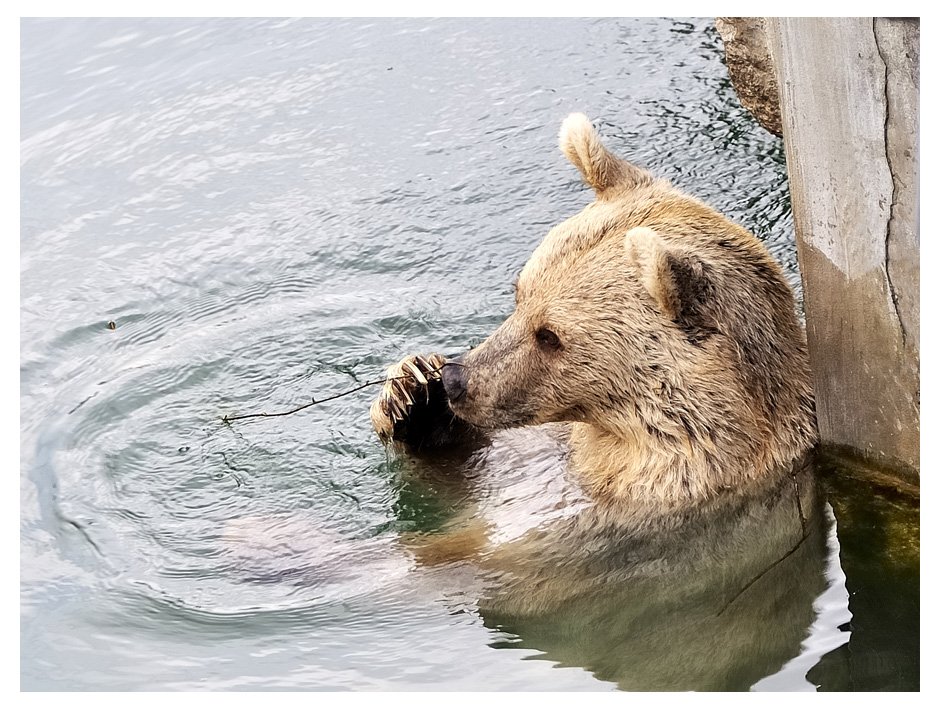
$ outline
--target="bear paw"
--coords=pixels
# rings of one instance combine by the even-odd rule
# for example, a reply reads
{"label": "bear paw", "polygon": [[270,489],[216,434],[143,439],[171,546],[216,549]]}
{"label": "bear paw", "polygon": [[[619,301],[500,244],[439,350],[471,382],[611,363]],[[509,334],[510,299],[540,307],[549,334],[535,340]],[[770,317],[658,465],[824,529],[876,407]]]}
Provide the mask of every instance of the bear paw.
{"label": "bear paw", "polygon": [[441,378],[441,369],[445,363],[445,358],[437,353],[426,357],[415,355],[407,357],[387,369],[385,383],[379,396],[371,406],[370,415],[373,427],[383,442],[398,441],[419,448],[436,440],[436,434],[451,425],[454,416],[449,407]]}

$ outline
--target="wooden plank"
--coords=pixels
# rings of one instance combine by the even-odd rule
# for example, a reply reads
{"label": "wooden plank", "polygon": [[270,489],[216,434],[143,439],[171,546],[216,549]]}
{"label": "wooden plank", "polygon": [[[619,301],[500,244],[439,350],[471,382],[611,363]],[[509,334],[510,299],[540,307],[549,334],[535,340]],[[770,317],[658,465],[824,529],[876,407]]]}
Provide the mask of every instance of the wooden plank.
{"label": "wooden plank", "polygon": [[803,284],[808,343],[815,376],[818,418],[823,442],[918,479],[920,462],[918,136],[919,112],[919,23],[916,19],[848,18],[772,18],[769,27],[780,93],[783,128]]}

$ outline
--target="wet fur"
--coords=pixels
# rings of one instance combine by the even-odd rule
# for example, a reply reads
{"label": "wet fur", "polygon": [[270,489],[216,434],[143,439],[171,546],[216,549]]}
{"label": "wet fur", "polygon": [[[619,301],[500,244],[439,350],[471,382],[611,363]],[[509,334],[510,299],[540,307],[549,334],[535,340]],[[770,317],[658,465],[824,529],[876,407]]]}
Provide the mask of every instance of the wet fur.
{"label": "wet fur", "polygon": [[[768,477],[778,478],[793,468],[816,441],[814,406],[804,334],[795,316],[792,292],[776,262],[754,236],[707,205],[606,151],[585,116],[574,114],[563,123],[559,145],[595,191],[597,199],[578,214],[552,229],[524,267],[516,284],[516,312],[481,345],[461,359],[466,372],[466,395],[450,405],[458,418],[486,430],[561,421],[573,422],[571,438],[572,461],[584,484],[597,500],[630,501],[676,510],[693,506],[726,492],[746,492]],[[535,335],[546,327],[560,337],[560,348],[547,349]]]}

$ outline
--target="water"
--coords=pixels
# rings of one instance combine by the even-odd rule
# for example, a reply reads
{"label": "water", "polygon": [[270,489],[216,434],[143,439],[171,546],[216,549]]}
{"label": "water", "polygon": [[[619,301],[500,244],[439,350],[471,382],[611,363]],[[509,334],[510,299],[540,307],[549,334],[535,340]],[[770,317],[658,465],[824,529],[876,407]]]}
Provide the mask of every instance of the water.
{"label": "water", "polygon": [[[677,645],[699,648],[689,612],[667,648],[639,644],[630,582],[610,580],[596,606],[533,617],[481,607],[476,574],[465,566],[431,567],[401,553],[398,540],[443,526],[481,486],[455,482],[451,463],[389,459],[367,423],[374,388],[286,417],[226,426],[223,415],[288,409],[379,377],[385,365],[410,352],[458,353],[483,339],[512,309],[511,281],[548,228],[590,201],[577,173],[555,147],[559,123],[572,110],[591,115],[609,146],[739,220],[767,243],[799,291],[782,144],[759,129],[734,98],[714,29],[707,20],[26,20],[21,25],[21,687],[28,690],[357,689],[600,690],[642,688],[917,689],[918,552],[896,559],[894,537],[869,554],[854,544],[882,513],[847,486],[825,488],[811,521],[813,536],[789,564],[806,583],[777,617],[760,617],[787,642],[732,673],[719,663],[676,677],[663,673]],[[647,609],[646,639],[667,639],[664,610]],[[892,516],[909,540],[918,518],[906,502]],[[890,625],[866,610],[900,598]],[[643,672],[625,670],[640,648],[647,649]],[[698,596],[708,619],[725,600]],[[718,571],[744,580],[734,560]],[[752,608],[747,600],[731,605],[731,617]],[[538,466],[550,473],[557,461],[550,452]],[[886,569],[905,571],[886,586]],[[867,607],[848,602],[858,589]]]}

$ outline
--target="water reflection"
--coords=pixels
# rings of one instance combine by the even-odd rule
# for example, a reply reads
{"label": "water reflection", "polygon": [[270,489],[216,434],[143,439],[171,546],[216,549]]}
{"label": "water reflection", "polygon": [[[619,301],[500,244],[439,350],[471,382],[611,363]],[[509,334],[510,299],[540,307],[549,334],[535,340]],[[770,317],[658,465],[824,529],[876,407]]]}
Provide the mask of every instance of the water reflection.
{"label": "water reflection", "polygon": [[841,567],[845,574],[850,616],[842,626],[849,637],[848,641],[825,655],[807,675],[808,680],[823,691],[920,691],[920,516],[918,492],[900,488],[891,480],[870,481],[843,463],[827,460],[822,463],[824,487],[837,517]]}
{"label": "water reflection", "polygon": [[[827,587],[828,537],[831,522],[810,467],[758,498],[729,501],[698,517],[649,519],[630,510],[614,510],[571,499],[574,493],[538,477],[550,470],[553,458],[531,449],[532,433],[527,440],[496,448],[502,452],[472,461],[472,479],[454,483],[453,468],[441,507],[424,506],[423,523],[449,532],[411,538],[416,557],[423,564],[460,564],[463,557],[473,560],[479,586],[478,610],[487,627],[503,632],[494,647],[532,649],[531,658],[549,660],[564,667],[580,667],[624,690],[747,690],[800,655],[818,613],[813,604]],[[442,469],[454,466],[425,456],[410,462],[407,488],[414,497],[414,477],[426,474],[432,481],[424,492],[441,491]],[[559,493],[579,512],[544,521],[546,513],[559,511]],[[513,521],[523,529],[505,535],[507,499],[521,520]],[[497,466],[499,484],[481,474],[481,467]],[[442,511],[450,511],[458,525],[441,524]],[[830,637],[828,651],[847,639]],[[499,460],[509,451],[512,462]]]}

